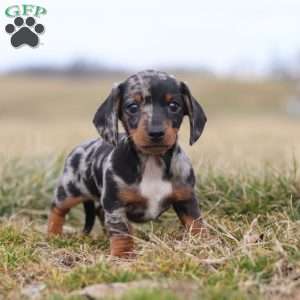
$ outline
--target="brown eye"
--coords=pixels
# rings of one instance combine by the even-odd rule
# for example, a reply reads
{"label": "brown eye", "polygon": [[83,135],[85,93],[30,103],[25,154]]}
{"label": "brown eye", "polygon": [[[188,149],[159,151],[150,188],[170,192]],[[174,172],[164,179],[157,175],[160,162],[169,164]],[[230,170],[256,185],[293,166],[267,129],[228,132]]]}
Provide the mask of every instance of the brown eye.
{"label": "brown eye", "polygon": [[173,101],[169,103],[168,107],[171,112],[175,113],[179,111],[180,110],[180,106],[177,102]]}
{"label": "brown eye", "polygon": [[126,109],[130,114],[134,114],[138,112],[139,110],[139,105],[134,103],[127,105]]}

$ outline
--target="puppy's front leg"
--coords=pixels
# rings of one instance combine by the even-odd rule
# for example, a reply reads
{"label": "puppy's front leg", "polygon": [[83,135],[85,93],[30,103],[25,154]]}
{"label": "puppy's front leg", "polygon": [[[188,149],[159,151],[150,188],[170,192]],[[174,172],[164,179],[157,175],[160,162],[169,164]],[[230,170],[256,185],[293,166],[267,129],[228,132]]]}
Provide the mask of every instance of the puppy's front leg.
{"label": "puppy's front leg", "polygon": [[132,235],[131,237],[132,232],[132,228],[127,219],[125,211],[125,208],[122,207],[115,209],[111,212],[105,211],[105,223],[107,231],[110,237],[110,253],[112,256],[123,257],[130,257],[133,253],[133,249],[134,245]]}
{"label": "puppy's front leg", "polygon": [[196,197],[192,196],[192,198],[188,200],[174,202],[173,205],[175,211],[181,222],[185,227],[188,230],[193,234],[200,234],[205,236],[208,234],[206,228],[203,223],[201,215],[199,206]]}
{"label": "puppy's front leg", "polygon": [[126,209],[119,196],[119,190],[118,181],[115,180],[115,176],[113,172],[109,169],[105,172],[104,181],[105,186],[102,200],[103,212],[104,210],[105,227],[110,239],[110,254],[114,256],[122,257],[126,257],[131,256],[133,250],[133,246],[132,229],[127,217],[126,213]]}

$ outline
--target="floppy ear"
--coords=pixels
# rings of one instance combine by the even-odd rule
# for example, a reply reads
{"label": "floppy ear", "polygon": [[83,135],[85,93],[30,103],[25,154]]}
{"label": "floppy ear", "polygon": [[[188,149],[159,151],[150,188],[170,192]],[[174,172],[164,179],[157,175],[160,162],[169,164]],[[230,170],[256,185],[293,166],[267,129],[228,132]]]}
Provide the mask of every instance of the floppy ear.
{"label": "floppy ear", "polygon": [[118,122],[119,116],[120,96],[121,98],[120,91],[120,85],[113,87],[113,88],[110,94],[107,98],[98,109],[94,117],[93,122],[97,130],[102,138],[106,141],[114,145],[116,145],[118,141]]}
{"label": "floppy ear", "polygon": [[192,96],[190,91],[189,88],[186,83],[182,82],[180,82],[180,86],[186,108],[186,113],[189,117],[190,125],[190,145],[194,144],[198,139],[201,135],[205,125],[207,119],[202,107],[200,105],[196,99]]}

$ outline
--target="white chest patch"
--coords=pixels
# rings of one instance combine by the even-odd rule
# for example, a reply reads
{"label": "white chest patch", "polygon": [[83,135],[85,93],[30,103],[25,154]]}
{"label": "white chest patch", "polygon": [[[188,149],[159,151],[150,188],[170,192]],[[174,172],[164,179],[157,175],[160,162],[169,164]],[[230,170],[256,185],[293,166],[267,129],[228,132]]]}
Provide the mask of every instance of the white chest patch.
{"label": "white chest patch", "polygon": [[161,210],[161,201],[168,195],[172,192],[172,185],[169,181],[163,180],[163,170],[158,164],[153,157],[149,157],[147,161],[145,167],[144,174],[143,172],[142,180],[139,187],[141,195],[142,195],[148,199],[148,208],[146,213],[148,218],[156,218],[160,214]]}

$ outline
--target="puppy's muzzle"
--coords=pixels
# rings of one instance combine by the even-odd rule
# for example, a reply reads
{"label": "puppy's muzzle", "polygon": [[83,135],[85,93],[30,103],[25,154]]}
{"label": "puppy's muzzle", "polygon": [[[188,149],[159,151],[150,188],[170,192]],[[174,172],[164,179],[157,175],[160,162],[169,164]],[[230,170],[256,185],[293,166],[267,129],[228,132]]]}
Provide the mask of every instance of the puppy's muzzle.
{"label": "puppy's muzzle", "polygon": [[146,153],[159,154],[163,153],[168,149],[168,145],[166,145],[164,140],[165,136],[165,131],[163,127],[156,126],[152,127],[150,127],[147,133],[148,137],[148,141],[149,141],[147,145],[143,145],[142,148]]}
{"label": "puppy's muzzle", "polygon": [[148,134],[151,142],[156,143],[161,143],[163,140],[165,133],[164,129],[160,127],[153,127],[149,130]]}

